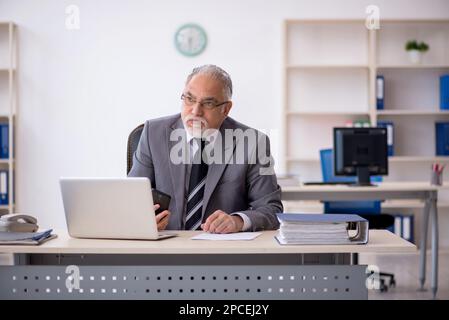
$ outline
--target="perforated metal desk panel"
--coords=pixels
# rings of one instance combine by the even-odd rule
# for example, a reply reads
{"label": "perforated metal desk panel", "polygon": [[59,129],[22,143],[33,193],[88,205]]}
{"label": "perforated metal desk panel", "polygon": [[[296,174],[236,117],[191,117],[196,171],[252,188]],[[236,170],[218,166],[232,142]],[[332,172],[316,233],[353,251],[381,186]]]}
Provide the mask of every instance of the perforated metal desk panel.
{"label": "perforated metal desk panel", "polygon": [[414,252],[416,247],[391,233],[383,230],[371,230],[369,245],[342,245],[324,246],[310,245],[280,246],[274,238],[276,231],[267,231],[253,241],[203,241],[189,239],[198,232],[180,231],[178,237],[159,241],[105,240],[69,238],[65,232],[58,232],[58,238],[38,246],[0,246],[0,252],[14,254],[15,266],[0,266],[0,299],[233,299],[367,299],[366,266],[354,264],[351,254],[366,252],[384,253],[389,252]]}

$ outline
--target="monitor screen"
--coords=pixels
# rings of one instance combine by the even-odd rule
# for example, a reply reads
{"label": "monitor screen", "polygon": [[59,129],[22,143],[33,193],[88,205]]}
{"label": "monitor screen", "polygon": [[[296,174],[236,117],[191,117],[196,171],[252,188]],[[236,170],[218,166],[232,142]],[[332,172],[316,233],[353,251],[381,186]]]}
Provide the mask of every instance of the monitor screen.
{"label": "monitor screen", "polygon": [[360,174],[368,174],[368,180],[370,175],[388,175],[387,128],[334,128],[334,165],[335,175],[357,176],[360,178]]}

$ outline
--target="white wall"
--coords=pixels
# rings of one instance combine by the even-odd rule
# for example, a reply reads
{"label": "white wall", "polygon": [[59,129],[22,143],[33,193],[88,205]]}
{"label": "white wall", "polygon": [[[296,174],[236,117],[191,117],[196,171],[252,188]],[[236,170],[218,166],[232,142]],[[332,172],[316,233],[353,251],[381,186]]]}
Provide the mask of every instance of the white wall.
{"label": "white wall", "polygon": [[[232,75],[235,89],[233,117],[256,128],[281,131],[282,75],[282,20],[288,18],[364,18],[367,4],[377,4],[382,18],[449,18],[449,1],[440,0],[384,1],[365,0],[317,1],[241,0],[213,1],[209,0],[135,1],[77,0],[70,1],[50,0],[0,0],[0,21],[13,21],[18,25],[20,38],[19,73],[20,98],[17,131],[17,211],[35,214],[40,220],[42,226],[64,228],[65,224],[58,182],[59,176],[124,176],[126,167],[126,141],[129,131],[144,120],[178,112],[180,108],[180,95],[186,75],[195,66],[207,63],[219,64]],[[208,32],[209,46],[203,54],[195,58],[186,58],[177,53],[173,44],[174,31],[185,22],[200,23]],[[65,9],[70,3],[80,7],[81,30],[71,32],[65,28]],[[281,144],[279,136],[272,141],[275,149]]]}

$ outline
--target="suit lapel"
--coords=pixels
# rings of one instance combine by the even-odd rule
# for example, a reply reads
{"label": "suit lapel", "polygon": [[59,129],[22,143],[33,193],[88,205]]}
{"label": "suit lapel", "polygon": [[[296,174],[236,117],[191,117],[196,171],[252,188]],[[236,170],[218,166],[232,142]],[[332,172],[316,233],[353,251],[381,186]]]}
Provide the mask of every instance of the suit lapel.
{"label": "suit lapel", "polygon": [[234,138],[231,144],[230,142],[226,143],[225,138],[225,129],[232,129],[229,125],[226,119],[225,120],[220,128],[219,133],[222,139],[220,145],[215,145],[214,148],[221,148],[222,153],[221,153],[224,160],[222,163],[213,163],[209,165],[208,172],[206,180],[205,189],[203,197],[203,205],[202,212],[203,218],[209,201],[211,196],[219,181],[226,167],[232,158],[236,144]]}
{"label": "suit lapel", "polygon": [[[184,129],[181,118],[170,127],[166,127],[166,139],[168,147],[169,161],[170,174],[173,188],[173,192],[178,212],[182,215],[184,214],[185,196],[185,186],[186,164],[182,163],[176,165],[170,158],[170,151],[178,144],[182,142],[178,141],[171,141],[170,136],[174,130],[179,129]],[[185,136],[185,130],[184,133],[184,139],[186,139]]]}

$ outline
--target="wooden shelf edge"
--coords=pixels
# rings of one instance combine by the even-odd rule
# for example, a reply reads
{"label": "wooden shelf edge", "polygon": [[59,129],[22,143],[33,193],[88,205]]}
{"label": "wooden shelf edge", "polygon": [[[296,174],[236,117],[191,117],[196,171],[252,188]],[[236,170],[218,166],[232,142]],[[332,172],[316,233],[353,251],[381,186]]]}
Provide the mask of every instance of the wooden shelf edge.
{"label": "wooden shelf edge", "polygon": [[[401,208],[406,209],[421,209],[425,206],[422,202],[415,200],[397,200],[391,201],[382,202],[381,207],[384,209],[397,209]],[[287,202],[287,207],[297,207],[306,209],[311,210],[322,210],[323,206],[319,201],[288,201],[282,200]],[[443,209],[449,208],[449,202],[441,201],[438,204],[438,208]]]}
{"label": "wooden shelf edge", "polygon": [[365,24],[365,20],[361,19],[287,19],[284,21],[288,24],[292,24],[311,23],[329,24],[338,23],[346,23],[350,24],[355,23],[361,23]]}
{"label": "wooden shelf edge", "polygon": [[327,69],[327,68],[331,69],[335,68],[336,69],[342,69],[346,68],[351,69],[369,69],[369,65],[360,64],[362,65],[354,64],[327,64],[329,65],[323,64],[322,65],[316,64],[304,64],[300,65],[287,65],[286,68],[290,70],[301,69]]}
{"label": "wooden shelf edge", "polygon": [[408,65],[379,65],[375,67],[378,69],[412,69],[410,70],[417,69],[449,69],[449,65],[444,64],[440,65],[422,65],[424,64],[418,65],[419,64],[415,65],[412,64]]}
{"label": "wooden shelf edge", "polygon": [[421,157],[417,156],[418,157],[410,156],[392,156],[394,157],[389,157],[389,161],[394,162],[431,162],[435,161],[444,162],[449,162],[449,156],[447,157],[440,156],[430,157],[424,157],[426,156]]}
{"label": "wooden shelf edge", "polygon": [[[409,163],[418,162],[449,162],[449,156],[447,157],[417,157],[409,156],[411,157],[405,156],[392,156],[394,157],[389,157],[389,161],[392,162],[411,162]],[[289,162],[320,162],[319,158],[308,158],[292,157],[288,157],[285,159]]]}
{"label": "wooden shelf edge", "polygon": [[357,111],[351,112],[350,111],[344,112],[333,112],[331,111],[327,112],[323,111],[317,112],[310,111],[312,112],[304,111],[289,111],[288,110],[287,115],[292,116],[345,116],[352,115],[369,116],[370,113],[368,111],[366,112],[361,112]]}
{"label": "wooden shelf edge", "polygon": [[383,110],[378,110],[377,112],[376,110],[377,116],[390,116],[394,115],[407,116],[407,115],[414,116],[419,116],[423,115],[424,116],[441,115],[445,115],[449,116],[449,110],[445,111],[434,111],[414,110],[389,110],[381,111]]}

